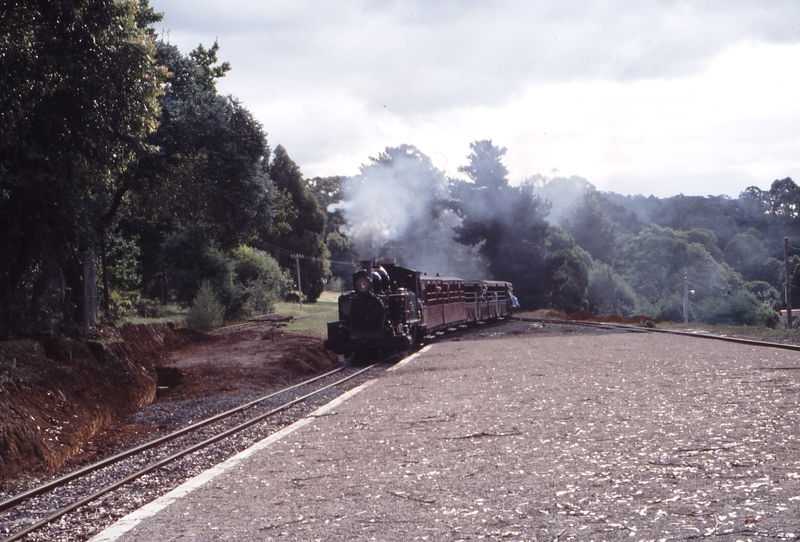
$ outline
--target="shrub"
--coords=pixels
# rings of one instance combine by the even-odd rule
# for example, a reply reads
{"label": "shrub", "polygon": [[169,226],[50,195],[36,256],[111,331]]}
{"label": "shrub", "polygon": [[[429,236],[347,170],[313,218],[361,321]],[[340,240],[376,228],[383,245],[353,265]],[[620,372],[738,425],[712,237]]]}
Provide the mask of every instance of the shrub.
{"label": "shrub", "polygon": [[232,256],[235,279],[235,285],[239,296],[243,301],[239,312],[245,317],[273,312],[275,304],[286,292],[291,282],[286,273],[281,270],[277,260],[265,252],[246,246],[241,246],[234,251]]}
{"label": "shrub", "polygon": [[347,291],[345,288],[345,282],[342,278],[338,277],[333,277],[326,285],[326,290],[333,292],[343,292]]}
{"label": "shrub", "polygon": [[241,306],[241,301],[233,284],[233,265],[228,256],[221,251],[198,229],[185,229],[173,234],[165,240],[162,246],[161,260],[167,266],[170,286],[175,292],[176,300],[185,307],[197,294],[202,281],[209,280],[225,307]]}
{"label": "shrub", "polygon": [[130,313],[133,306],[129,296],[123,294],[115,290],[111,290],[109,297],[109,308],[108,313],[104,316],[111,321],[115,321],[125,317]]}
{"label": "shrub", "polygon": [[684,309],[683,300],[682,296],[674,295],[657,303],[655,307],[655,316],[662,319],[677,322],[682,322],[684,317],[683,311]]}
{"label": "shrub", "polygon": [[221,327],[223,320],[224,308],[222,303],[212,287],[210,281],[204,279],[200,286],[188,314],[187,319],[189,326],[200,331],[211,331]]}
{"label": "shrub", "polygon": [[704,323],[715,324],[740,325],[757,325],[759,321],[758,311],[762,304],[755,295],[744,290],[740,290],[722,298],[709,298],[700,307],[699,319]]}
{"label": "shrub", "polygon": [[589,311],[598,314],[618,314],[625,317],[632,316],[636,303],[636,295],[630,285],[619,275],[606,266],[598,266],[590,271],[588,291]]}
{"label": "shrub", "polygon": [[145,298],[141,297],[132,303],[132,308],[139,317],[159,318],[164,316],[164,312],[161,306],[158,302]]}
{"label": "shrub", "polygon": [[247,317],[255,315],[266,314],[274,312],[275,304],[280,298],[268,277],[260,277],[248,283],[242,295],[246,300],[242,309]]}

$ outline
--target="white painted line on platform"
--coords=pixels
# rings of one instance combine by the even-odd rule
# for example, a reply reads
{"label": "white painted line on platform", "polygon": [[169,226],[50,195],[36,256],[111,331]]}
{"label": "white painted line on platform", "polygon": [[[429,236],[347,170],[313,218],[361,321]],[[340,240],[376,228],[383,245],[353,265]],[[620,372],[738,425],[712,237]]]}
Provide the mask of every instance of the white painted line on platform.
{"label": "white painted line on platform", "polygon": [[418,357],[422,354],[433,348],[433,345],[427,345],[418,352],[402,360],[393,366],[386,370],[388,371],[393,371],[406,364],[410,362],[414,359]]}
{"label": "white painted line on platform", "polygon": [[112,525],[89,540],[89,542],[113,542],[144,520],[155,515],[174,502],[235,466],[251,455],[262,450],[311,422],[316,418],[323,415],[372,384],[376,380],[370,380],[331,401],[304,418],[256,443],[252,446],[221,463],[185,482],[171,491],[145,506],[122,518]]}

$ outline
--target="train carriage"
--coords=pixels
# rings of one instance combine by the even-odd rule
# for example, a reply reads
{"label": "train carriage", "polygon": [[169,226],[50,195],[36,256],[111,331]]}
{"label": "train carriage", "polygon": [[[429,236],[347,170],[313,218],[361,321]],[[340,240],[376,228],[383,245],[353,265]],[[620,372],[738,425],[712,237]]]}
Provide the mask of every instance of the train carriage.
{"label": "train carriage", "polygon": [[511,283],[504,281],[479,280],[465,282],[466,302],[469,321],[485,321],[500,318],[511,314],[514,305]]}

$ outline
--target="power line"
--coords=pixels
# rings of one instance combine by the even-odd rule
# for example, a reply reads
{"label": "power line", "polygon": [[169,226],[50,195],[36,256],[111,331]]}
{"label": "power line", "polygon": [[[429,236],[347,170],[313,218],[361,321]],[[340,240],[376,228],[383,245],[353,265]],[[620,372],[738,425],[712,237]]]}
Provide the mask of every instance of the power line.
{"label": "power line", "polygon": [[260,248],[265,247],[269,250],[271,250],[300,259],[311,261],[328,262],[331,264],[335,264],[349,266],[356,266],[354,262],[339,261],[330,259],[321,258],[310,256],[294,251],[282,248],[260,240],[255,240],[250,243]]}

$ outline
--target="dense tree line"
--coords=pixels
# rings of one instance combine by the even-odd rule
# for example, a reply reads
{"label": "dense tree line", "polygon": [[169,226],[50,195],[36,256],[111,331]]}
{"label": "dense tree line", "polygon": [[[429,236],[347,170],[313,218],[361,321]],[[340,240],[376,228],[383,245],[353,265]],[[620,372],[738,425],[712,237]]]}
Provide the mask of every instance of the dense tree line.
{"label": "dense tree line", "polygon": [[[216,82],[232,67],[217,60],[218,44],[184,53],[156,37],[151,26],[161,18],[144,0],[86,0],[47,2],[33,0],[8,4],[0,30],[0,156],[0,331],[51,329],[75,330],[93,309],[84,297],[97,272],[102,313],[108,319],[136,307],[152,314],[165,302],[214,308],[195,321],[213,322],[270,310],[276,300],[298,285],[295,271],[299,263],[304,299],[315,301],[330,278],[343,287],[361,259],[394,257],[404,264],[427,272],[512,281],[523,307],[682,319],[684,291],[689,291],[689,318],[710,322],[775,325],[782,298],[784,236],[800,247],[800,189],[791,178],[777,180],[766,190],[750,186],[736,199],[723,196],[658,198],[599,192],[586,179],[533,177],[512,185],[503,161],[506,150],[489,140],[474,141],[455,178],[436,168],[430,158],[411,144],[388,148],[362,165],[357,175],[307,178],[282,145],[270,148],[264,128],[237,99],[217,93]],[[793,306],[800,306],[800,249],[794,248],[790,263]]]}
{"label": "dense tree line", "polygon": [[[783,305],[783,240],[786,235],[795,246],[800,244],[800,190],[791,179],[776,180],[767,191],[751,186],[736,199],[724,196],[655,198],[602,192],[580,177],[547,179],[538,176],[516,185],[510,184],[503,159],[506,149],[486,140],[473,142],[465,164],[457,170],[467,178],[450,178],[432,166],[429,158],[410,145],[389,148],[363,167],[359,175],[339,182],[338,228],[346,234],[361,254],[370,257],[399,257],[406,265],[429,270],[431,261],[440,263],[435,269],[465,277],[487,277],[512,281],[524,309],[552,308],[568,312],[586,309],[599,314],[642,315],[679,321],[684,318],[684,288],[688,299],[688,318],[705,322],[775,326],[779,320],[778,311]],[[800,255],[791,256],[792,282],[800,287]],[[793,306],[798,307],[800,292],[794,289]]]}
{"label": "dense tree line", "polygon": [[144,0],[80,0],[73,2],[26,2],[9,4],[0,23],[0,68],[6,76],[0,80],[0,261],[0,330],[50,329],[55,325],[76,326],[90,309],[83,294],[96,268],[101,283],[100,298],[106,317],[123,311],[140,297],[190,304],[203,283],[210,285],[228,317],[264,309],[291,286],[287,265],[280,267],[288,250],[306,254],[304,293],[312,300],[319,294],[319,282],[327,272],[324,239],[325,217],[287,151],[279,146],[272,157],[263,128],[235,97],[218,95],[215,82],[231,68],[217,60],[218,44],[186,53],[156,38],[151,25],[161,19]]}

